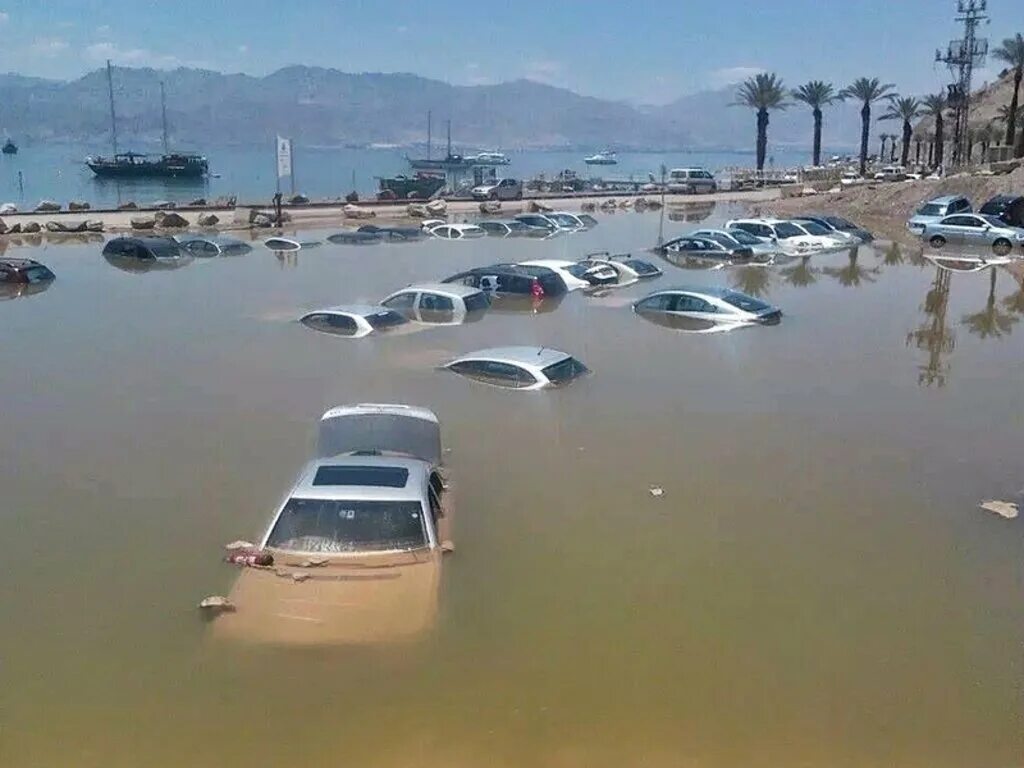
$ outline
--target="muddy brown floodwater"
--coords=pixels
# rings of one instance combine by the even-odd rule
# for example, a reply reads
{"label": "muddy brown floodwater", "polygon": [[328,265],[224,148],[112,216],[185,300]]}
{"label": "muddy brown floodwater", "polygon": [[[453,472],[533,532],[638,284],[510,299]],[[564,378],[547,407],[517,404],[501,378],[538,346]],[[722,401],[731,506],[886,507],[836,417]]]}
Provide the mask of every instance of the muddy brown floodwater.
{"label": "muddy brown floodwater", "polygon": [[[0,763],[4,768],[317,765],[408,766],[1010,766],[1022,761],[1024,556],[1021,524],[977,509],[980,499],[1018,499],[1024,480],[1024,292],[1011,272],[945,272],[907,250],[868,247],[770,269],[688,271],[666,264],[666,276],[598,299],[573,293],[550,312],[495,312],[470,325],[352,341],[312,332],[293,318],[322,304],[371,300],[407,283],[490,262],[643,248],[657,239],[659,214],[618,213],[588,233],[547,241],[499,240],[318,248],[280,259],[265,249],[167,271],[129,274],[104,261],[98,243],[9,250],[47,262],[59,276],[50,290],[0,303]],[[229,592],[238,572],[220,561],[225,541],[257,537],[310,451],[316,420],[329,405],[367,400],[425,404],[440,415],[457,497],[453,554],[444,560],[433,628],[416,641],[300,650],[216,642],[194,608],[201,597]],[[654,287],[724,282],[763,295],[786,311],[781,325],[716,334],[688,334],[635,317],[627,302]],[[433,368],[456,353],[503,344],[544,344],[574,353],[595,373],[564,390],[529,394],[492,388]],[[720,207],[702,214],[711,225],[738,211]],[[694,224],[666,220],[666,235]]]}

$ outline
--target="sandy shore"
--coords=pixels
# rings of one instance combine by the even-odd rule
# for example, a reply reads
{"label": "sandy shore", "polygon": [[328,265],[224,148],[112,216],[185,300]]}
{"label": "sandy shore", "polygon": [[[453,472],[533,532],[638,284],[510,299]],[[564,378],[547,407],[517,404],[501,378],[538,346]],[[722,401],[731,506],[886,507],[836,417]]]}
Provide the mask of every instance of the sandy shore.
{"label": "sandy shore", "polygon": [[[339,226],[357,227],[367,223],[397,223],[408,224],[417,220],[409,217],[406,203],[362,205],[375,216],[368,220],[346,218],[343,203],[289,206],[283,206],[291,218],[289,228]],[[34,222],[44,225],[51,221],[67,224],[91,220],[102,222],[104,232],[131,232],[131,218],[153,216],[154,208],[127,211],[105,210],[18,213],[1,216],[7,227]],[[492,218],[507,218],[526,211],[532,199],[554,209],[578,211],[586,204],[600,205],[610,200],[621,201],[645,197],[651,200],[660,200],[660,195],[629,195],[617,194],[604,196],[538,197],[503,203],[500,213],[492,214]],[[249,216],[252,209],[269,212],[270,206],[240,205],[234,208],[200,207],[175,208],[174,212],[184,217],[195,228],[200,215],[213,213],[219,220],[212,230],[250,230]],[[723,192],[700,196],[667,194],[664,199],[667,206],[703,205],[718,202],[764,203],[779,198],[778,188],[745,191]],[[447,202],[447,216],[452,220],[481,215],[479,202],[459,200]]]}

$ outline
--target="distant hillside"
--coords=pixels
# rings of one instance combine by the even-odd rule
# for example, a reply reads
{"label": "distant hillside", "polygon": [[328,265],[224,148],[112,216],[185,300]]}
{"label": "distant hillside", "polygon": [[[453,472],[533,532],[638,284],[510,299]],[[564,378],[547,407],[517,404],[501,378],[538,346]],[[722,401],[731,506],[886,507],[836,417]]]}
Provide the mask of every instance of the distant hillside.
{"label": "distant hillside", "polygon": [[[352,74],[316,67],[290,66],[263,77],[181,68],[167,72],[150,69],[114,68],[119,135],[127,142],[156,142],[160,134],[159,83],[165,80],[171,140],[180,147],[265,142],[279,132],[307,145],[391,143],[406,145],[425,141],[427,110],[434,111],[434,141],[443,141],[445,119],[452,119],[454,141],[461,146],[516,148],[593,147],[611,146],[622,149],[747,149],[753,144],[754,118],[750,110],[731,106],[733,89],[693,94],[666,106],[637,108],[624,103],[583,96],[567,90],[524,80],[485,86],[457,86],[408,74]],[[9,74],[0,76],[0,132],[24,140],[106,143],[109,135],[109,111],[105,70],[97,70],[69,83]],[[773,145],[807,145],[812,123],[807,110],[796,106],[773,116],[769,137]],[[825,126],[825,146],[853,146],[857,135],[856,113],[847,105],[828,110]]]}
{"label": "distant hillside", "polygon": [[[972,95],[970,106],[970,125],[980,125],[994,121],[997,128],[1005,132],[1005,124],[997,120],[999,107],[1010,104],[1013,88],[1013,77],[1012,70],[1005,70],[1001,77],[977,90]],[[919,131],[932,131],[933,122],[929,117],[920,121],[917,127]]]}

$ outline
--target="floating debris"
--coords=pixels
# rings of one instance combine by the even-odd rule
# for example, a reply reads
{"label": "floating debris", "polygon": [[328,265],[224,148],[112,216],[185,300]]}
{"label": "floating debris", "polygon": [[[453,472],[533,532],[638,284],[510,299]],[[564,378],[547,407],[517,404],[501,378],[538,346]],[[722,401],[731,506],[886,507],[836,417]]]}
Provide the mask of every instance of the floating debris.
{"label": "floating debris", "polygon": [[291,579],[295,582],[303,582],[311,578],[310,574],[306,573],[291,573]]}
{"label": "floating debris", "polygon": [[227,612],[234,612],[237,608],[227,597],[216,595],[205,597],[198,605],[199,609],[209,616],[215,616]]}
{"label": "floating debris", "polygon": [[242,549],[252,549],[256,548],[256,545],[250,542],[242,540],[236,540],[229,543],[224,546],[225,550],[232,551]]}
{"label": "floating debris", "polygon": [[658,486],[653,486],[649,488],[649,492],[652,497],[660,497],[664,495],[664,489]]}
{"label": "floating debris", "polygon": [[253,567],[268,567],[273,565],[274,559],[271,553],[255,548],[234,549],[224,558],[226,562],[237,565]]}
{"label": "floating debris", "polygon": [[299,563],[299,567],[306,568],[322,567],[328,565],[328,558],[318,557],[316,558],[310,558]]}
{"label": "floating debris", "polygon": [[455,546],[453,541],[445,539],[441,543],[441,550],[443,554],[451,553],[455,551]]}
{"label": "floating debris", "polygon": [[979,504],[980,508],[986,511],[992,512],[1006,519],[1013,519],[1017,517],[1019,513],[1019,509],[1017,503],[995,500],[986,500]]}

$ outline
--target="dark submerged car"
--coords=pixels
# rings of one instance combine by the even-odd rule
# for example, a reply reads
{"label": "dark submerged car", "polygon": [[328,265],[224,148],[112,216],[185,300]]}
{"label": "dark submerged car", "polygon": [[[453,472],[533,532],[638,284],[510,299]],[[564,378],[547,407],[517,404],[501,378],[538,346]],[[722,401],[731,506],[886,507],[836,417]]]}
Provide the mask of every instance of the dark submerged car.
{"label": "dark submerged car", "polygon": [[186,254],[174,239],[167,237],[126,237],[113,238],[105,244],[102,252],[105,257],[111,257],[130,258],[144,260],[172,260],[184,258]]}
{"label": "dark submerged car", "polygon": [[863,242],[871,242],[875,239],[872,232],[842,217],[833,215],[817,214],[809,214],[797,217],[798,220],[811,221],[819,224],[829,230],[840,232],[859,238]]}
{"label": "dark submerged car", "polygon": [[361,233],[366,234],[374,234],[378,235],[385,240],[397,242],[403,242],[423,239],[424,233],[422,229],[418,227],[380,227],[373,225],[362,225],[357,230],[357,234]]}
{"label": "dark submerged car", "polygon": [[46,266],[31,259],[7,258],[0,258],[0,299],[13,299],[42,292],[50,286],[55,278],[54,273]]}
{"label": "dark submerged car", "polygon": [[1002,221],[1011,226],[1024,228],[1024,196],[1008,194],[1009,195],[998,195],[990,199],[980,208],[979,213],[998,217]]}
{"label": "dark submerged car", "polygon": [[565,283],[554,271],[543,267],[532,267],[507,264],[500,264],[487,267],[479,267],[444,278],[443,283],[457,283],[478,288],[491,293],[531,296],[538,298],[564,295],[567,291]]}

